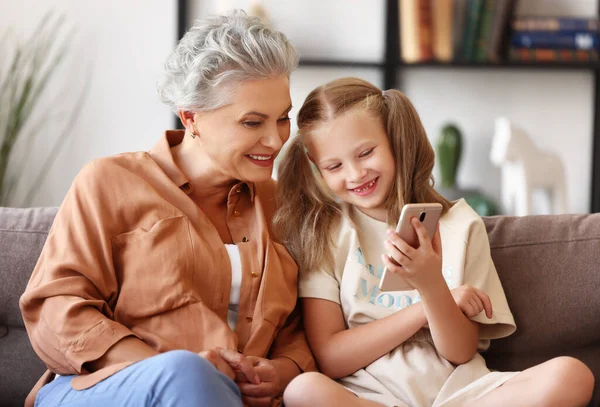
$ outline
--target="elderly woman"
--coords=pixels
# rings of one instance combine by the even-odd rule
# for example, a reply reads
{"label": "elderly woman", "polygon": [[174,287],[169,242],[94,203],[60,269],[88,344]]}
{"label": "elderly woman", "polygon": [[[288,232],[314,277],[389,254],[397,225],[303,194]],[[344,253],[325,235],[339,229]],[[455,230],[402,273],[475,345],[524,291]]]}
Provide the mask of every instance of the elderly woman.
{"label": "elderly woman", "polygon": [[289,75],[297,63],[297,54],[284,35],[239,11],[199,22],[185,35],[168,60],[159,90],[162,100],[176,111],[186,130],[167,131],[152,150],[99,159],[86,166],[76,178],[57,215],[20,305],[33,347],[49,369],[28,398],[27,404],[39,406],[202,406],[276,406],[287,383],[301,372],[314,369],[314,363],[299,322],[296,306],[297,267],[287,251],[272,237],[270,224],[274,208],[272,172],[274,160],[290,134],[290,108]]}

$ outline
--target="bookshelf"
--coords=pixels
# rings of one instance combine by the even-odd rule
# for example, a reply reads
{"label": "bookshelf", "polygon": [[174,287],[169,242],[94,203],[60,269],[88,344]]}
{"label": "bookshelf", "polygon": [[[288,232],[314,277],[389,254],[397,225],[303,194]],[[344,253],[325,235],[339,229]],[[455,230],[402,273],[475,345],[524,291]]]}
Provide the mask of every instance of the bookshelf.
{"label": "bookshelf", "polygon": [[[399,13],[399,0],[386,0],[385,33],[385,40],[384,57],[382,61],[364,62],[366,61],[310,59],[300,60],[300,66],[332,68],[338,67],[355,67],[380,69],[383,74],[384,89],[401,88],[401,74],[405,70],[425,68],[442,70],[447,68],[458,69],[483,70],[516,70],[541,71],[587,71],[593,73],[593,103],[592,150],[588,153],[592,155],[592,166],[590,202],[589,206],[590,212],[595,213],[600,212],[600,62],[565,62],[503,61],[498,63],[484,62],[456,62],[442,63],[438,62],[406,63],[400,60]],[[178,0],[178,39],[182,36],[187,28],[189,4],[189,0]],[[598,10],[600,14],[600,3]]]}

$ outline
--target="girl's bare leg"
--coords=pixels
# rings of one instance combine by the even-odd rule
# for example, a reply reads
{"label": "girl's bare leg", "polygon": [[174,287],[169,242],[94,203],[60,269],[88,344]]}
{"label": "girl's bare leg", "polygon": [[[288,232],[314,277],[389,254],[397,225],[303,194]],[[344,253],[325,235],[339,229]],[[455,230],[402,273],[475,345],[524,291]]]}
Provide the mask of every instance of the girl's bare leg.
{"label": "girl's bare leg", "polygon": [[314,372],[308,372],[300,375],[290,382],[284,393],[284,403],[286,407],[318,407],[323,406],[368,407],[385,407],[382,405],[372,401],[361,399],[338,383],[323,374]]}
{"label": "girl's bare leg", "polygon": [[594,387],[594,375],[587,366],[578,360],[570,357],[558,357],[523,371],[498,388],[479,398],[469,403],[467,407],[484,406],[500,406],[523,407],[535,406],[556,407],[575,407],[580,406],[585,407],[590,401]]}

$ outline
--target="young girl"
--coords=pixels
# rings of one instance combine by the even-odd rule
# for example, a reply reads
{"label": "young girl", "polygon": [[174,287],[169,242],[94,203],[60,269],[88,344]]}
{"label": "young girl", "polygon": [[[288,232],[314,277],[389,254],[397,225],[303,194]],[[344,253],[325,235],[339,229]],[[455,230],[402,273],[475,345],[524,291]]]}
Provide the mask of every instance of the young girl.
{"label": "young girl", "polygon": [[[299,291],[303,306],[305,329],[313,352],[323,373],[306,373],[296,378],[286,389],[284,400],[286,407],[314,406],[584,406],[590,401],[594,380],[591,372],[582,362],[566,357],[557,358],[522,372],[490,372],[478,351],[487,348],[490,339],[503,337],[515,332],[515,324],[491,258],[486,229],[480,217],[462,199],[452,204],[433,189],[434,153],[416,111],[408,99],[398,90],[383,91],[361,79],[345,78],[321,86],[310,93],[298,114],[299,132],[281,163],[278,177],[280,209],[276,217],[276,227],[302,270]],[[418,249],[409,246],[389,227],[397,222],[403,203],[440,202],[445,209],[432,240],[416,218],[411,222],[419,237]],[[397,292],[381,292],[378,287],[384,267],[402,276],[415,290]]]}

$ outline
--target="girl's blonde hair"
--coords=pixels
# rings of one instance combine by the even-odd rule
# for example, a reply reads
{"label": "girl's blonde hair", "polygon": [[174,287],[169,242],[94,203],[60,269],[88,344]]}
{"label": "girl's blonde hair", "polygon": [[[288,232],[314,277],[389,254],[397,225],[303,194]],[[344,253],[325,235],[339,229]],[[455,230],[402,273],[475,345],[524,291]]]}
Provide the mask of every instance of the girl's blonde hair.
{"label": "girl's blonde hair", "polygon": [[304,142],[316,127],[353,109],[363,109],[380,118],[385,129],[395,162],[397,174],[386,202],[388,223],[395,223],[399,217],[402,206],[406,203],[438,202],[442,204],[444,214],[452,204],[433,189],[434,181],[432,173],[435,160],[435,154],[414,106],[404,94],[397,90],[382,91],[371,83],[357,78],[341,78],[316,88],[307,97],[298,114],[298,134],[290,143],[279,166],[277,194],[278,206],[274,221],[276,231],[304,273],[324,265],[333,266],[331,229],[342,214],[340,204],[326,187],[310,163]]}

